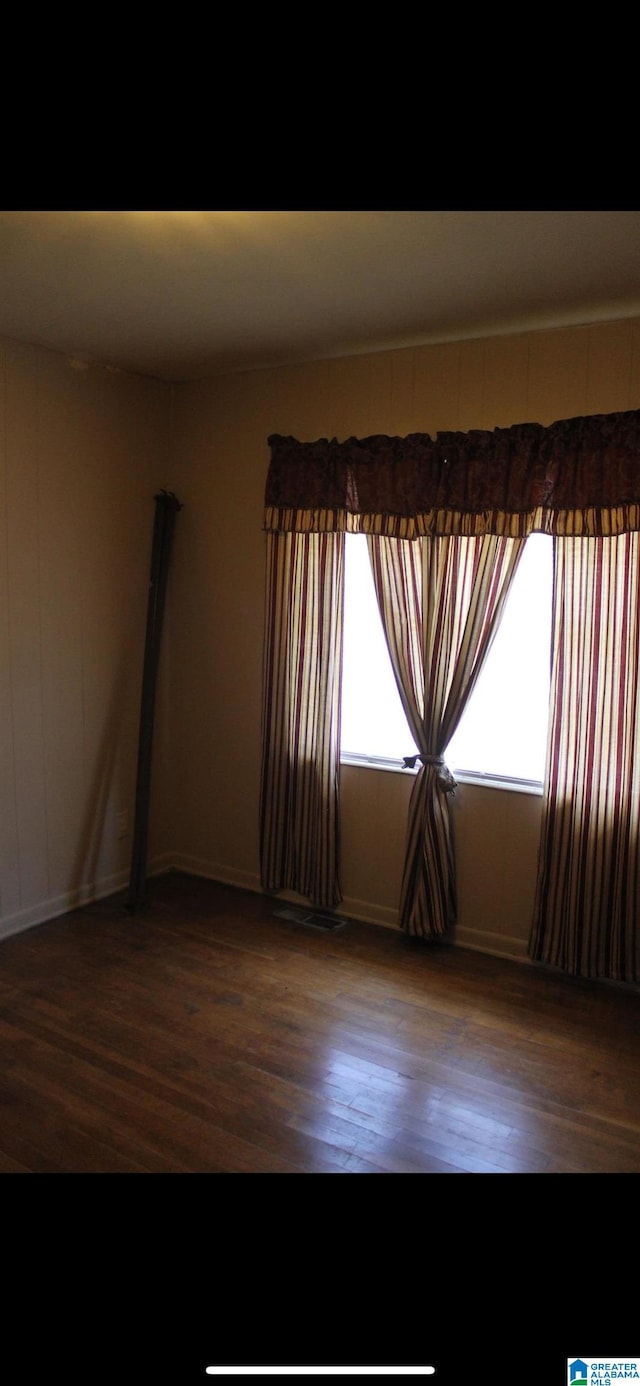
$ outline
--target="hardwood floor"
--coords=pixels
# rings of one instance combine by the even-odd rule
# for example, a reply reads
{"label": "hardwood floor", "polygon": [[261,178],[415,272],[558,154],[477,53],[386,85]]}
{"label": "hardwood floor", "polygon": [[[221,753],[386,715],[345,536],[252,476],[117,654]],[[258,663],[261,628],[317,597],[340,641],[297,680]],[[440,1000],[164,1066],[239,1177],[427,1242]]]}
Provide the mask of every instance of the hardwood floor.
{"label": "hardwood floor", "polygon": [[175,873],[150,881],[147,908],[132,918],[119,895],[0,942],[0,1172],[161,1173],[640,1173],[640,996],[629,989],[577,981],[548,971],[450,947],[411,941],[398,932],[350,921],[331,935],[273,916],[281,902]]}

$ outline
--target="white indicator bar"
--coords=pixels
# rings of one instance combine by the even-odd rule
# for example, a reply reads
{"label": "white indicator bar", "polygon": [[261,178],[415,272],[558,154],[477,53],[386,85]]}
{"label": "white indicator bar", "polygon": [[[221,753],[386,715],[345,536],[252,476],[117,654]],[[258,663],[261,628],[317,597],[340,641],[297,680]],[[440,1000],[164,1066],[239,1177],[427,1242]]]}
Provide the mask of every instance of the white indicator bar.
{"label": "white indicator bar", "polygon": [[206,1374],[227,1376],[236,1375],[302,1375],[306,1376],[313,1375],[380,1375],[384,1376],[434,1374],[436,1369],[432,1366],[259,1366],[207,1366]]}

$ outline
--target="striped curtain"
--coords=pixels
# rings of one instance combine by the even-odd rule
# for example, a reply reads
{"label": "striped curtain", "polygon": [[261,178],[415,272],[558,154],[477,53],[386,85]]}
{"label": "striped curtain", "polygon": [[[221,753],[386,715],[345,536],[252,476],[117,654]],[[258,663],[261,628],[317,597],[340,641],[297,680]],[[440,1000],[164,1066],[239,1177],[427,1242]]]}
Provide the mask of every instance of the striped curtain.
{"label": "striped curtain", "polygon": [[454,536],[411,541],[369,536],[368,544],[380,613],[396,681],[407,719],[420,754],[406,759],[408,764],[418,758],[421,764],[410,799],[406,853],[401,890],[400,925],[407,933],[426,937],[441,935],[456,921],[456,888],[454,847],[448,797],[456,785],[444,762],[446,748],[461,718],[489,650],[526,540],[491,535],[469,538]]}
{"label": "striped curtain", "polygon": [[266,891],[289,889],[303,895],[319,906],[332,908],[342,900],[339,878],[339,790],[341,679],[344,576],[344,534],[266,533],[266,589],[260,825],[261,884]]}
{"label": "striped curtain", "polygon": [[529,951],[532,957],[581,977],[640,982],[640,730],[638,710],[640,683],[640,535],[636,532],[610,537],[555,540],[551,713],[539,866],[534,919]]}

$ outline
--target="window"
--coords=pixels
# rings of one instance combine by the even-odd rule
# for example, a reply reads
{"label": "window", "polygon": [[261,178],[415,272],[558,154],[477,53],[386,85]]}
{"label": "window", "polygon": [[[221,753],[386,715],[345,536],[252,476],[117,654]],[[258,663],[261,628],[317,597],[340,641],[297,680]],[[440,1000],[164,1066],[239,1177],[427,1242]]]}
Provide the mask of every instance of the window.
{"label": "window", "polygon": [[[544,776],[550,676],[552,570],[552,539],[536,533],[527,540],[498,631],[463,718],[447,750],[446,759],[452,772],[541,783]],[[341,747],[343,758],[379,762],[399,762],[417,749],[407,724],[390,663],[377,606],[365,535],[346,535],[345,606]]]}

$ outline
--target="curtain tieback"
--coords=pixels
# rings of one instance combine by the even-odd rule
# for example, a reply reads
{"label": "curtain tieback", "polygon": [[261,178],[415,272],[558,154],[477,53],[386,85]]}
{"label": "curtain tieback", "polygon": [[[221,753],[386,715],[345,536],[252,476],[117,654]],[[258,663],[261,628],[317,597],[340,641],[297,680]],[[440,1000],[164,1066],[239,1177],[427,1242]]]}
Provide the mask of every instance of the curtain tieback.
{"label": "curtain tieback", "polygon": [[420,761],[423,766],[433,765],[437,770],[437,784],[446,793],[453,793],[458,785],[446,765],[444,756],[425,755],[417,753],[403,758],[403,768],[415,768],[416,761]]}

